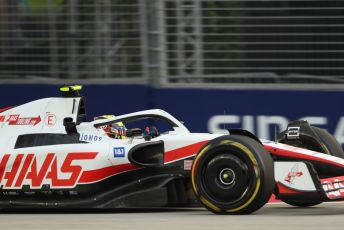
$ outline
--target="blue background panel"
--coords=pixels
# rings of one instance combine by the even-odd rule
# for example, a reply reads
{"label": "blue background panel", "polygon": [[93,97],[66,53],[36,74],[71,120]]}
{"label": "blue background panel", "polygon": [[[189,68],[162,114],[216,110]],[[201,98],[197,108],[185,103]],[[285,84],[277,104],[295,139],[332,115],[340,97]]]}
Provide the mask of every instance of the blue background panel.
{"label": "blue background panel", "polygon": [[[86,96],[87,110],[90,119],[101,114],[122,114],[146,109],[159,108],[166,110],[177,118],[185,122],[186,126],[193,132],[207,132],[222,128],[234,128],[241,127],[249,129],[262,138],[273,138],[275,125],[280,129],[284,128],[285,124],[289,121],[307,117],[311,123],[328,130],[333,133],[340,142],[344,143],[344,112],[342,106],[342,100],[344,96],[344,91],[332,91],[310,90],[306,91],[296,90],[271,90],[195,89],[162,88],[156,89],[141,85],[85,85],[81,95]],[[0,86],[0,107],[22,104],[29,101],[41,98],[59,96],[58,85],[17,85],[5,84]],[[213,118],[219,116],[217,120]]]}

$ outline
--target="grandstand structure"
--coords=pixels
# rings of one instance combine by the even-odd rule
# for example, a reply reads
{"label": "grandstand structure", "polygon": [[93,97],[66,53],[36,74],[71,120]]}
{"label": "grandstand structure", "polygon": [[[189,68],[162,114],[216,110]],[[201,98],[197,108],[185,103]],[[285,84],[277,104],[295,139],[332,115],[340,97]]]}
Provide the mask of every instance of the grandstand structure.
{"label": "grandstand structure", "polygon": [[23,83],[28,82],[81,81],[92,82],[146,83],[156,86],[172,84],[227,84],[291,84],[331,84],[335,85],[344,84],[344,1],[338,0],[156,0],[0,0],[0,82],[19,81]]}

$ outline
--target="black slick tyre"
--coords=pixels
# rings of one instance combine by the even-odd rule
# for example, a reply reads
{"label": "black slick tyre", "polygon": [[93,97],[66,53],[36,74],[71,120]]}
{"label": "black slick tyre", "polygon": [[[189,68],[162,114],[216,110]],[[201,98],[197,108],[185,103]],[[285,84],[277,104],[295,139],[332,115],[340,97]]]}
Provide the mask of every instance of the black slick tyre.
{"label": "black slick tyre", "polygon": [[275,186],[274,175],[274,165],[271,157],[259,142],[249,137],[237,135],[227,135],[212,140],[199,151],[195,158],[192,166],[191,177],[194,192],[201,203],[209,210],[217,214],[249,214],[261,208],[269,199]]}
{"label": "black slick tyre", "polygon": [[330,133],[323,129],[316,127],[312,127],[315,132],[319,137],[321,139],[322,143],[321,143],[324,149],[325,150],[321,152],[323,152],[330,155],[342,158],[344,158],[344,153],[340,144],[339,143]]}
{"label": "black slick tyre", "polygon": [[298,201],[294,200],[281,200],[285,203],[292,206],[299,207],[310,207],[315,206],[321,203],[323,202],[311,201],[302,201],[296,200]]}

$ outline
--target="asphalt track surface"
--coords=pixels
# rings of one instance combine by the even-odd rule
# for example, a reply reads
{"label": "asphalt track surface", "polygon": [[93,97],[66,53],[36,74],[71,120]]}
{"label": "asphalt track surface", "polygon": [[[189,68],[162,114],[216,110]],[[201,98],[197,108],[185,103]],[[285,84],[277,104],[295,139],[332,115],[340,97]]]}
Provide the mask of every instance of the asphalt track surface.
{"label": "asphalt track surface", "polygon": [[41,211],[23,211],[19,212],[9,211],[1,211],[0,216],[0,223],[1,229],[11,230],[12,229],[23,229],[28,230],[32,229],[59,230],[65,229],[80,230],[86,230],[90,229],[95,230],[111,229],[115,230],[142,229],[152,230],[157,229],[195,229],[200,230],[205,229],[209,230],[222,229],[226,229],[230,230],[234,229],[245,230],[259,229],[270,230],[295,230],[299,229],[306,230],[310,229],[313,230],[344,230],[344,203],[327,203],[311,208],[294,208],[285,204],[268,204],[256,213],[250,215],[234,216],[229,216],[215,215],[203,209],[143,209],[121,210],[92,211],[88,210],[75,210],[71,211],[67,210],[56,212],[40,210]]}

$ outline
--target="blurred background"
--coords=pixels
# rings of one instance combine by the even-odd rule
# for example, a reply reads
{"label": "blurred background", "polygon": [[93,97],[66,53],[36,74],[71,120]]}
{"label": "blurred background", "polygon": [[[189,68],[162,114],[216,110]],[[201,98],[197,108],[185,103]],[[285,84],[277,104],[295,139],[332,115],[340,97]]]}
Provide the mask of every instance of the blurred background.
{"label": "blurred background", "polygon": [[18,104],[43,97],[58,95],[58,85],[77,83],[84,84],[84,94],[87,98],[90,117],[106,113],[120,114],[143,109],[160,108],[167,110],[181,120],[194,132],[215,132],[228,127],[242,127],[250,130],[263,138],[273,138],[274,126],[283,129],[290,120],[305,118],[317,126],[328,129],[344,144],[344,113],[342,103],[344,96],[344,1],[340,0],[147,0],[0,0],[0,107]]}

